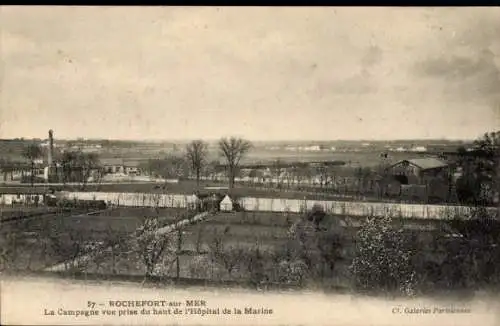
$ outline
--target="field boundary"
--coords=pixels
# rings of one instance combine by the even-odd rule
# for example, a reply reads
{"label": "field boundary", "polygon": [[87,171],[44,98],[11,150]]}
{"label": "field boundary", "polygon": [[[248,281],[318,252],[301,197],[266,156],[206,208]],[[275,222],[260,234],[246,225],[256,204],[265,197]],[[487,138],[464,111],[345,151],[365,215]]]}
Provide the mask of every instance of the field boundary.
{"label": "field boundary", "polygon": [[[338,215],[365,216],[384,216],[389,215],[401,218],[434,219],[442,220],[458,215],[468,215],[474,207],[464,206],[456,206],[421,204],[351,201],[322,200],[269,198],[259,197],[239,197],[238,202],[244,211],[249,211],[302,213],[317,205],[322,206],[327,213]],[[60,194],[67,199],[96,200],[103,200],[112,205],[120,207],[159,207],[184,208],[194,205],[198,199],[193,195],[151,193],[99,192],[74,192],[64,191]],[[487,207],[488,211],[493,214],[497,212],[497,207]]]}

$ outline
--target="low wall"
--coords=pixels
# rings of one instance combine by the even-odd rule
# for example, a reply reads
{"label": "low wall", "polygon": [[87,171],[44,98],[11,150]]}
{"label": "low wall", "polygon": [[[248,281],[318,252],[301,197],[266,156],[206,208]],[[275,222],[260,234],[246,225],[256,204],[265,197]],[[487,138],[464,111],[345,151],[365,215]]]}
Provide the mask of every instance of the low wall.
{"label": "low wall", "polygon": [[460,214],[468,214],[472,208],[463,206],[426,205],[391,203],[384,203],[340,201],[308,200],[280,199],[264,198],[250,198],[246,197],[240,199],[240,204],[247,210],[263,211],[284,212],[303,212],[313,207],[313,205],[319,205],[323,207],[326,212],[333,214],[359,216],[366,216],[371,215],[380,216],[384,216],[388,214],[405,218],[424,218],[439,219],[448,217],[455,213]]}
{"label": "low wall", "polygon": [[60,193],[64,198],[71,199],[94,200],[103,200],[108,203],[116,206],[135,207],[169,207],[182,208],[187,206],[196,202],[196,197],[191,195],[169,194],[136,193],[104,192],[70,192],[64,191]]}
{"label": "low wall", "polygon": [[43,201],[43,195],[39,194],[18,194],[20,195],[14,194],[0,194],[0,205],[10,205],[14,203],[31,204],[36,202],[36,197],[38,197],[38,203],[42,203]]}
{"label": "low wall", "polygon": [[[239,200],[240,205],[247,211],[255,211],[288,212],[299,213],[311,208],[316,204],[320,205],[329,213],[333,214],[359,216],[366,216],[370,215],[381,216],[388,214],[404,218],[441,219],[453,216],[453,214],[466,214],[471,211],[471,207],[461,206],[427,205],[392,203],[357,202],[337,201],[313,200],[282,199],[266,198],[242,197]],[[113,205],[129,207],[171,207],[182,208],[196,203],[196,197],[191,195],[167,194],[135,193],[80,192],[61,192],[62,196],[69,199],[74,198],[88,200],[103,200]],[[495,211],[496,207],[489,210]]]}

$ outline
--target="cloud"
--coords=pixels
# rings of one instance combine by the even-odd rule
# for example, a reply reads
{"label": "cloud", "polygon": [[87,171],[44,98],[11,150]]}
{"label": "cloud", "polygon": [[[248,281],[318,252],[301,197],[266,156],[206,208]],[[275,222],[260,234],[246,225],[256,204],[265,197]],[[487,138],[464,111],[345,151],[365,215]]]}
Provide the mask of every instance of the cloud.
{"label": "cloud", "polygon": [[[458,135],[466,133],[465,127],[479,131],[492,122],[491,112],[498,80],[499,48],[494,10],[434,8],[245,8],[181,7],[161,8],[75,7],[40,8],[3,7],[0,34],[4,41],[1,55],[4,65],[1,102],[2,118],[18,124],[6,124],[2,131],[8,134],[19,132],[45,133],[46,126],[68,134],[77,133],[66,121],[73,119],[86,126],[85,133],[97,135],[104,133],[118,137],[217,137],[219,133],[243,132],[251,138],[347,138],[386,137],[391,133],[397,138],[414,135]],[[472,119],[466,117],[472,102],[482,114]],[[218,117],[232,117],[232,124],[221,125]],[[37,111],[37,124],[29,117]]]}
{"label": "cloud", "polygon": [[459,26],[445,42],[446,48],[436,53],[431,53],[422,59],[418,60],[413,64],[412,71],[416,77],[428,79],[441,82],[445,91],[444,95],[458,98],[462,100],[487,103],[493,110],[497,110],[500,99],[500,20],[491,21],[487,13],[483,18],[472,21],[465,19],[464,24]]}

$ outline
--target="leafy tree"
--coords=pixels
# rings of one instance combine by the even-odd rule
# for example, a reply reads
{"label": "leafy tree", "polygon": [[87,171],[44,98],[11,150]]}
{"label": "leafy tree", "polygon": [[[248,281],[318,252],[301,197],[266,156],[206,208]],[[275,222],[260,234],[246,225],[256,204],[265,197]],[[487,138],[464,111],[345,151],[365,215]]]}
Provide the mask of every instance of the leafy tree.
{"label": "leafy tree", "polygon": [[327,215],[323,207],[319,204],[314,204],[312,208],[306,213],[307,215],[307,221],[311,221],[315,224],[317,229],[319,229],[319,227],[320,223],[324,220]]}
{"label": "leafy tree", "polygon": [[197,186],[199,186],[201,173],[206,162],[207,150],[208,146],[204,141],[200,140],[194,140],[186,146],[186,152],[187,160],[189,161],[191,170],[195,173],[196,176]]}
{"label": "leafy tree", "polygon": [[252,147],[252,145],[249,141],[239,138],[232,137],[228,139],[224,138],[220,139],[219,144],[219,149],[221,154],[226,162],[226,170],[228,174],[229,180],[229,190],[231,191],[234,187],[234,182],[239,165],[241,160],[248,152]]}
{"label": "leafy tree", "polygon": [[290,233],[291,245],[294,249],[293,252],[299,255],[292,259],[288,259],[289,262],[294,261],[299,261],[304,263],[310,276],[314,277],[318,277],[322,279],[328,276],[333,276],[335,265],[341,257],[342,241],[340,223],[335,217],[327,215],[322,206],[315,204],[304,216],[301,220],[297,221],[291,228]]}
{"label": "leafy tree", "polygon": [[439,277],[440,282],[444,280],[446,285],[450,287],[454,287],[465,286],[465,287],[490,285],[496,282],[500,282],[500,224],[494,212],[486,210],[484,207],[475,207],[467,214],[453,215],[451,219],[447,220],[447,229],[446,236],[441,238],[439,242],[447,256],[442,263],[443,271]]}
{"label": "leafy tree", "polygon": [[355,288],[364,291],[384,291],[388,292],[399,291],[405,294],[413,294],[416,288],[416,273],[413,267],[412,260],[416,249],[412,248],[412,244],[402,227],[395,227],[391,216],[388,215],[383,217],[369,217],[356,235],[356,241],[355,256],[350,267],[350,269]]}
{"label": "leafy tree", "polygon": [[500,183],[500,161],[500,131],[494,132],[486,133],[481,137],[474,141],[472,151],[466,151],[464,147],[458,148],[458,164],[462,169],[462,177],[457,182],[457,192],[460,200],[466,203],[476,205],[485,205],[493,203],[498,198]]}

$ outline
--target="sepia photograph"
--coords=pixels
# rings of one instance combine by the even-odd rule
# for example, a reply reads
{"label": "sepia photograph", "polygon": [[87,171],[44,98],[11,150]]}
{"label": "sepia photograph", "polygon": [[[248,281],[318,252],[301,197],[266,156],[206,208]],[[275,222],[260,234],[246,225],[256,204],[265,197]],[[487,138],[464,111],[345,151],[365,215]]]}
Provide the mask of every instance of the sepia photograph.
{"label": "sepia photograph", "polygon": [[246,325],[405,326],[500,325],[500,7],[364,7],[0,6],[0,325]]}

